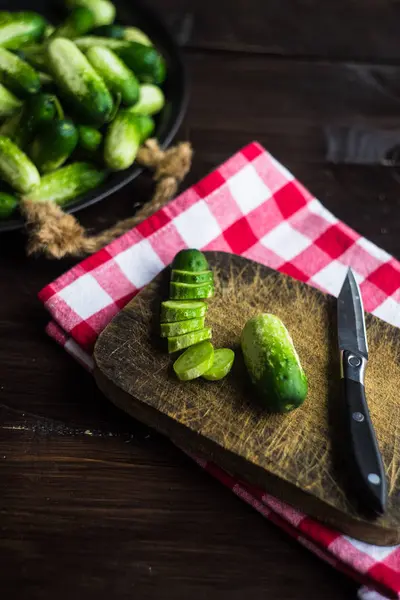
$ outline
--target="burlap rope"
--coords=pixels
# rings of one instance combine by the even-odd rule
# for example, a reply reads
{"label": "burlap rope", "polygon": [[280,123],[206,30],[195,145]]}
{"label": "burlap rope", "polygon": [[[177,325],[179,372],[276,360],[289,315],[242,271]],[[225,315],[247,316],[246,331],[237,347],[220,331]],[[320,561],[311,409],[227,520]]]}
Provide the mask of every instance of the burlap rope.
{"label": "burlap rope", "polygon": [[165,151],[161,150],[155,139],[148,139],[138,153],[137,162],[141,165],[154,171],[153,178],[156,183],[155,191],[151,200],[134,216],[118,222],[115,226],[96,235],[89,236],[84,228],[72,214],[67,214],[58,206],[51,202],[34,202],[27,200],[22,203],[21,210],[26,220],[28,235],[27,251],[29,255],[34,254],[43,254],[49,258],[62,258],[68,256],[79,256],[94,253],[154,213],[171,199],[177,192],[179,186],[191,168],[192,150],[190,143],[184,142],[172,147]]}

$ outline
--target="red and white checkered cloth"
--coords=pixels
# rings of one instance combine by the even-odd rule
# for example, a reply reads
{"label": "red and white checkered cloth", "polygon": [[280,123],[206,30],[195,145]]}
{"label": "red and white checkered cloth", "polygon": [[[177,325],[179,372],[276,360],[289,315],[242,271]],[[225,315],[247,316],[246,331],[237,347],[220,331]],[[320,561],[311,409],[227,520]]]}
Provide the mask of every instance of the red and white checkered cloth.
{"label": "red and white checkered cloth", "polygon": [[[351,266],[360,285],[366,310],[396,326],[400,326],[400,262],[339,221],[258,143],[251,143],[218,168],[145,221],[94,255],[89,257],[40,291],[39,297],[52,317],[47,332],[90,371],[92,367],[91,351],[98,335],[112,318],[132,297],[167,265],[178,251],[185,247],[233,252],[279,270],[333,295],[338,294],[347,270]],[[400,547],[378,547],[352,539],[308,517],[258,488],[233,478],[213,463],[196,460],[198,464],[271,521],[278,525],[317,555],[361,583],[360,596],[372,598],[373,590],[391,597],[400,598]]]}

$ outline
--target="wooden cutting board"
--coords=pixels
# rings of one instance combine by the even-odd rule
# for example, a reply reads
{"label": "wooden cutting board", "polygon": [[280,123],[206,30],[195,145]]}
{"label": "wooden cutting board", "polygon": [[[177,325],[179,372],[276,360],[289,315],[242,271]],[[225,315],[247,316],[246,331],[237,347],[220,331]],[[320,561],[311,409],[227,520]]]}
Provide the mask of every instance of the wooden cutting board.
{"label": "wooden cutting board", "polygon": [[[202,379],[184,383],[178,381],[172,369],[172,364],[177,355],[168,355],[158,332],[160,301],[168,296],[169,268],[165,270],[134,298],[113,320],[99,337],[94,352],[96,380],[100,388],[111,401],[129,414],[162,432],[183,448],[213,460],[230,472],[261,486],[270,493],[347,534],[362,540],[383,545],[400,542],[400,340],[398,329],[369,314],[366,319],[370,358],[366,374],[366,391],[372,419],[382,453],[388,479],[389,501],[386,515],[376,520],[366,519],[346,495],[345,470],[337,459],[342,433],[336,410],[340,383],[336,331],[336,299],[307,285],[252,261],[222,252],[208,252],[207,257],[215,273],[216,295],[210,300],[206,323],[212,327],[214,347],[230,347],[237,352],[234,368],[228,377],[219,382],[208,382]],[[247,319],[260,312],[271,312],[279,316],[290,331],[309,381],[309,392],[304,404],[293,412],[283,415],[268,414],[255,399],[243,362],[239,344],[240,334]]]}

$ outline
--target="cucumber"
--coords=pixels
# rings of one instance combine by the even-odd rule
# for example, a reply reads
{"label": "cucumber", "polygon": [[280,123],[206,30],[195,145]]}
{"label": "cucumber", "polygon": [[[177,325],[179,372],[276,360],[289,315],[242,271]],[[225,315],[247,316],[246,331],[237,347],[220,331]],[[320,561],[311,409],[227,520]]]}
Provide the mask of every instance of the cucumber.
{"label": "cucumber", "polygon": [[79,6],[87,8],[94,14],[94,27],[98,27],[113,24],[116,14],[115,6],[108,0],[66,0],[67,8],[72,9]]}
{"label": "cucumber", "polygon": [[207,303],[200,301],[178,301],[168,300],[161,303],[161,322],[167,323],[170,322],[180,321],[204,317],[207,310]]}
{"label": "cucumber", "polygon": [[39,185],[40,181],[40,176],[38,170],[22,150],[17,146],[8,138],[0,135],[0,178],[7,183],[16,191],[20,193],[28,193]]}
{"label": "cucumber", "polygon": [[173,269],[171,273],[171,281],[192,284],[196,284],[213,283],[213,273],[211,270],[195,272],[186,271]]}
{"label": "cucumber", "polygon": [[132,114],[132,118],[137,125],[140,131],[140,144],[147,140],[153,133],[155,128],[155,123],[151,116],[146,115]]}
{"label": "cucumber", "polygon": [[177,336],[185,334],[193,331],[197,331],[204,328],[205,317],[200,318],[196,318],[175,322],[165,323],[161,323],[160,327],[161,333],[161,337],[166,337]]}
{"label": "cucumber", "polygon": [[134,114],[152,115],[161,111],[165,104],[165,97],[163,91],[157,86],[153,84],[141,84],[139,91],[139,99],[129,110]]}
{"label": "cucumber", "polygon": [[271,412],[288,412],[300,406],[306,398],[308,387],[307,379],[302,367],[291,337],[285,326],[277,316],[268,313],[264,313],[249,319],[245,325],[241,335],[241,347],[248,372],[263,405]]}
{"label": "cucumber", "polygon": [[170,282],[170,299],[204,299],[212,297],[214,294],[214,285],[209,283],[201,284],[188,284],[176,282]]}
{"label": "cucumber", "polygon": [[173,368],[178,378],[182,381],[187,381],[195,379],[207,372],[212,366],[214,359],[214,349],[211,343],[207,341],[203,341],[187,349],[174,363]]}
{"label": "cucumber", "polygon": [[43,39],[46,40],[53,34],[56,28],[55,26],[49,23],[49,24],[46,25],[43,35]]}
{"label": "cucumber", "polygon": [[139,97],[139,83],[134,74],[113,51],[108,48],[99,46],[92,46],[87,52],[86,56],[93,67],[102,78],[111,92],[115,94],[120,94],[122,103],[128,106],[135,104]]}
{"label": "cucumber", "polygon": [[10,49],[15,50],[26,44],[34,43],[42,38],[47,24],[45,19],[37,13],[28,11],[19,11],[19,12],[0,13],[0,46]]}
{"label": "cucumber", "polygon": [[101,132],[92,127],[87,126],[83,125],[78,125],[79,142],[79,146],[84,150],[91,152],[95,152],[100,146],[102,142],[103,137]]}
{"label": "cucumber", "polygon": [[125,27],[119,25],[113,24],[111,25],[107,25],[95,28],[91,33],[94,36],[100,36],[100,37],[116,39],[123,40],[124,38]]}
{"label": "cucumber", "polygon": [[130,167],[133,163],[136,157],[140,144],[140,130],[136,122],[134,121],[126,110],[120,110],[113,122],[109,125],[105,136],[104,149],[104,160],[107,167],[114,171],[124,170]]}
{"label": "cucumber", "polygon": [[76,127],[71,120],[58,120],[45,124],[35,137],[32,143],[30,151],[30,156],[32,160],[36,165],[41,173],[47,173],[61,167],[74,151],[78,142],[78,132]]}
{"label": "cucumber", "polygon": [[0,134],[8,137],[18,146],[24,150],[31,140],[37,129],[47,122],[51,121],[60,109],[57,99],[54,95],[46,94],[38,94],[27,99],[19,112],[8,119],[0,128]]}
{"label": "cucumber", "polygon": [[34,69],[48,74],[48,67],[46,55],[45,46],[41,44],[35,44],[24,48],[18,52],[19,57],[30,65]]}
{"label": "cucumber", "polygon": [[16,197],[11,194],[1,191],[0,192],[0,219],[6,219],[10,217],[16,210],[18,206],[18,201]]}
{"label": "cucumber", "polygon": [[10,91],[4,86],[0,82],[0,118],[8,117],[16,113],[22,106],[22,102]]}
{"label": "cucumber", "polygon": [[99,46],[106,47],[110,49],[115,51],[124,48],[129,48],[130,44],[129,42],[119,39],[110,38],[101,36],[90,35],[81,37],[75,39],[74,42],[79,49],[83,52],[87,52],[91,47],[95,46]]}
{"label": "cucumber", "polygon": [[0,46],[0,81],[19,96],[25,96],[38,93],[41,86],[39,77],[35,70],[30,65],[15,54]]}
{"label": "cucumber", "polygon": [[135,27],[125,27],[123,34],[123,39],[127,41],[140,43],[140,44],[148,46],[153,46],[151,39],[141,30]]}
{"label": "cucumber", "polygon": [[168,352],[171,353],[187,348],[205,340],[211,339],[212,335],[212,331],[209,327],[197,331],[188,333],[183,335],[170,337],[168,339]]}
{"label": "cucumber", "polygon": [[30,193],[23,196],[22,200],[30,200],[36,202],[45,202],[50,201],[62,206],[66,205],[70,201],[81,195],[102,184],[105,180],[107,175],[107,171],[95,168],[92,164],[84,162],[75,162],[43,176],[40,185]]}
{"label": "cucumber", "polygon": [[126,64],[135,74],[140,81],[146,83],[152,83],[159,85],[164,82],[166,75],[166,66],[164,58],[161,55],[154,47],[150,47],[136,42],[129,42],[127,46],[122,46],[114,50]]}
{"label": "cucumber", "polygon": [[64,38],[56,38],[48,43],[47,52],[51,74],[62,91],[80,113],[91,122],[101,125],[107,122],[112,114],[113,108],[113,102],[112,97],[104,82],[90,64],[84,55],[71,40]]}
{"label": "cucumber", "polygon": [[222,380],[230,371],[233,365],[234,360],[235,356],[234,352],[230,349],[225,348],[221,348],[214,351],[214,360],[212,365],[210,369],[206,371],[203,375],[204,379],[212,381]]}
{"label": "cucumber", "polygon": [[196,249],[184,249],[177,253],[173,261],[171,266],[172,270],[178,270],[190,272],[201,272],[209,270],[208,262],[204,254],[200,251]]}
{"label": "cucumber", "polygon": [[71,11],[64,23],[57,27],[49,37],[52,39],[56,37],[75,38],[83,35],[90,31],[94,27],[95,21],[94,13],[88,8],[84,6],[76,6]]}

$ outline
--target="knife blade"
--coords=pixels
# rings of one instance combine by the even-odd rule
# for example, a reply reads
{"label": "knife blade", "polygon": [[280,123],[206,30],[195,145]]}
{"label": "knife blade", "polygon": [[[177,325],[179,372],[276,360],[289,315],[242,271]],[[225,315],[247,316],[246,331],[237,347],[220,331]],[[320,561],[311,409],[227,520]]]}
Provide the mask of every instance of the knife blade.
{"label": "knife blade", "polygon": [[369,412],[365,393],[364,382],[365,372],[368,360],[368,346],[366,334],[363,303],[361,293],[353,271],[349,268],[337,301],[337,316],[338,336],[343,394],[343,422],[346,432],[343,449],[350,469],[349,474],[354,490],[363,506],[368,510],[376,514],[384,514],[387,503],[387,486],[384,468],[374,429]]}

